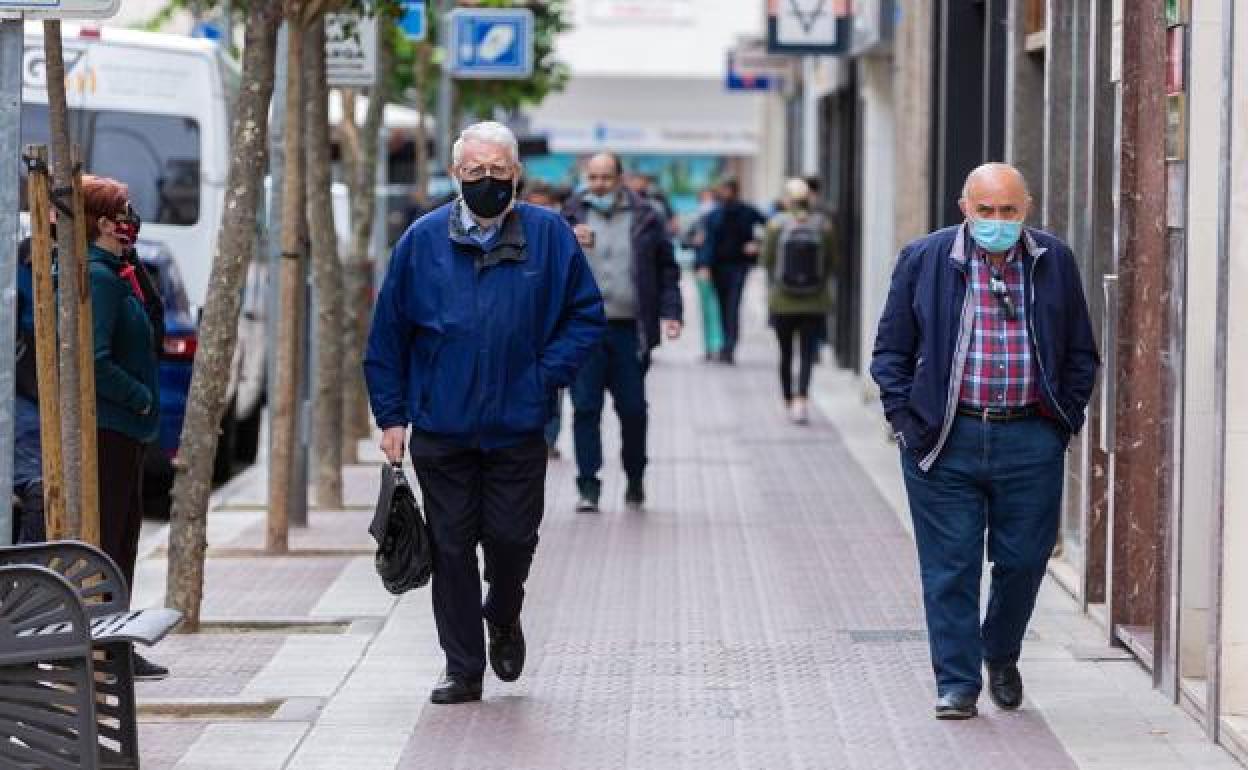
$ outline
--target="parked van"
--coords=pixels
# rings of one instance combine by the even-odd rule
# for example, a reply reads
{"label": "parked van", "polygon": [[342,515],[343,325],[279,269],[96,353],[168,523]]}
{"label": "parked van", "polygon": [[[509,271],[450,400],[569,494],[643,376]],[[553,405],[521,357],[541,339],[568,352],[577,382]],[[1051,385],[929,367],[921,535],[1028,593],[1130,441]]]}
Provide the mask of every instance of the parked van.
{"label": "parked van", "polygon": [[[142,238],[162,244],[173,256],[186,287],[192,318],[197,319],[204,304],[224,205],[224,190],[229,160],[231,118],[240,80],[238,68],[213,42],[193,38],[66,23],[62,27],[71,141],[82,148],[87,172],[116,178],[130,186],[131,202],[143,220]],[[257,259],[248,274],[247,303],[240,318],[239,345],[231,371],[230,404],[223,430],[245,461],[254,459],[265,388],[265,303],[254,298],[263,296],[264,259]],[[42,25],[28,23],[23,61],[22,143],[48,144],[46,72]]]}

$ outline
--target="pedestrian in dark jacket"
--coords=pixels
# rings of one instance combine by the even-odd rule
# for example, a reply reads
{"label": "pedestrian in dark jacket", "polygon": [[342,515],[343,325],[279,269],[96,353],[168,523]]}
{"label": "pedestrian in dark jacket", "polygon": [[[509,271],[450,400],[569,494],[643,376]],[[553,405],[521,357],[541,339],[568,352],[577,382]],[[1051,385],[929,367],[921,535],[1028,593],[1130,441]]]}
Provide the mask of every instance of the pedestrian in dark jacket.
{"label": "pedestrian in dark jacket", "polygon": [[707,216],[706,235],[695,261],[700,275],[713,281],[721,309],[724,329],[724,346],[720,354],[720,361],[730,364],[735,363],[735,350],[739,338],[740,306],[749,271],[757,260],[760,250],[757,229],[765,224],[765,219],[755,207],[740,200],[738,181],[730,178],[721,182],[716,189],[718,204]]}
{"label": "pedestrian in dark jacket", "polygon": [[[502,681],[513,681],[522,672],[526,648],[520,620],[525,583],[536,547],[542,514],[547,455],[543,434],[553,391],[569,385],[601,336],[604,324],[601,296],[570,227],[556,212],[513,201],[521,169],[516,138],[506,126],[488,121],[466,128],[453,147],[453,170],[460,197],[414,222],[396,246],[376,306],[364,364],[373,414],[383,433],[381,448],[390,462],[401,462],[408,426],[412,426],[411,456],[421,490],[434,551],[433,608],[440,642],[446,656],[446,673],[430,696],[433,703],[446,704],[480,700],[486,657],[481,620],[488,628],[490,665]],[[482,546],[489,592],[482,606],[476,548]]]}
{"label": "pedestrian in dark jacket", "polygon": [[603,463],[600,430],[606,391],[610,391],[621,426],[622,462],[627,478],[625,505],[639,511],[645,502],[644,480],[648,418],[645,384],[650,354],[664,336],[676,340],[682,331],[683,311],[679,283],[679,274],[665,220],[657,208],[624,185],[621,163],[616,155],[605,153],[592,157],[587,165],[588,189],[570,200],[564,212],[585,252],[603,296],[608,325],[606,334],[592,352],[572,388],[579,513],[598,512],[601,484],[598,475]]}
{"label": "pedestrian in dark jacket", "polygon": [[[1022,174],[1006,164],[987,164],[970,173],[960,202],[967,221],[917,240],[901,251],[878,329],[871,369],[899,445],[921,570],[930,649],[938,692],[937,719],[973,718],[982,685],[981,664],[987,668],[989,693],[998,708],[1017,709],[1024,689],[1017,665],[1024,636],[1059,529],[1065,446],[1082,425],[1099,363],[1078,268],[1070,249],[1053,235],[1022,227],[1031,203]],[[986,616],[981,620],[979,595],[986,535],[993,576]]]}
{"label": "pedestrian in dark jacket", "polygon": [[[143,514],[143,465],[145,444],[156,439],[159,427],[159,398],[158,365],[154,336],[137,275],[122,256],[137,240],[138,223],[130,205],[128,187],[111,178],[85,176],[82,183],[89,241],[89,273],[94,335],[101,546],[119,565],[128,586],[132,587]],[[169,671],[134,653],[135,677],[150,679],[166,676]]]}
{"label": "pedestrian in dark jacket", "polygon": [[46,540],[42,479],[41,427],[38,403],[34,321],[33,316],[34,302],[31,239],[26,237],[18,246],[15,372],[13,482],[13,494],[18,503],[15,509],[13,543],[36,543]]}

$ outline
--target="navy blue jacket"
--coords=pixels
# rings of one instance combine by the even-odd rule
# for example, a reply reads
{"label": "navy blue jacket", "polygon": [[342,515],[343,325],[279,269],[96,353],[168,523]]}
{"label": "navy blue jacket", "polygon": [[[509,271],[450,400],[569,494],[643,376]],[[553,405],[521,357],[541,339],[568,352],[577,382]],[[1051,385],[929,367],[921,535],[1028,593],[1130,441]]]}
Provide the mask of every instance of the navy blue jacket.
{"label": "navy blue jacket", "polygon": [[[963,310],[968,298],[967,261],[959,256],[954,242],[971,244],[961,225],[940,230],[905,246],[898,259],[878,329],[870,372],[880,388],[884,410],[901,444],[918,458],[926,471],[937,458],[955,415],[961,383],[954,381],[955,359],[963,332]],[[1023,237],[1024,281],[1032,353],[1038,363],[1042,408],[1069,437],[1083,426],[1086,406],[1093,390],[1099,360],[1078,268],[1070,249],[1059,239],[1041,231],[1026,229]]]}
{"label": "navy blue jacket", "polygon": [[372,410],[380,428],[410,425],[417,432],[456,444],[490,449],[514,445],[543,431],[553,389],[569,385],[606,325],[600,293],[570,228],[556,213],[521,203],[504,219],[501,231],[485,249],[464,232],[457,201],[439,208],[412,224],[396,246],[378,299],[364,362]]}
{"label": "navy blue jacket", "polygon": [[[660,320],[683,321],[683,304],[679,285],[680,269],[675,260],[672,242],[667,233],[666,224],[655,207],[628,189],[622,187],[619,193],[626,196],[632,211],[631,242],[634,257],[632,271],[638,308],[638,330],[641,351],[648,351],[661,344]],[[588,205],[582,193],[572,197],[565,206],[564,215],[572,225],[589,223]]]}
{"label": "navy blue jacket", "polygon": [[755,228],[765,225],[767,221],[754,206],[739,200],[733,200],[716,206],[706,215],[705,238],[695,257],[695,264],[697,268],[712,267],[727,264],[753,264],[757,259],[744,253],[744,245],[754,239]]}

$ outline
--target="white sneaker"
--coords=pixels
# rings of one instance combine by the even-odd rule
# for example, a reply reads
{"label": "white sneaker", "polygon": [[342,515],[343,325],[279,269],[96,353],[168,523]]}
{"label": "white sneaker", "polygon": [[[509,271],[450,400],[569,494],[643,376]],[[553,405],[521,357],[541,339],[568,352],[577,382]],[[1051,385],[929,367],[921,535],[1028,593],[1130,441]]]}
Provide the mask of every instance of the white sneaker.
{"label": "white sneaker", "polygon": [[809,423],[808,405],[805,399],[794,399],[790,407],[790,418],[794,424],[804,425]]}

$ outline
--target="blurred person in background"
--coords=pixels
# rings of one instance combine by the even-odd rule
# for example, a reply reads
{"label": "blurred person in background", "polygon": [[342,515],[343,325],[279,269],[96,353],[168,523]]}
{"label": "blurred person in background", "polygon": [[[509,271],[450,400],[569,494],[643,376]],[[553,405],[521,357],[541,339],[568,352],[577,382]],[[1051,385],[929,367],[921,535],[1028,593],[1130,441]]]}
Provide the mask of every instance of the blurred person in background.
{"label": "blurred person in background", "polygon": [[623,183],[623,171],[619,157],[605,152],[590,159],[587,168],[587,188],[569,200],[564,212],[585,252],[603,297],[608,323],[607,333],[593,350],[572,387],[579,513],[598,513],[601,484],[598,474],[602,466],[601,422],[606,392],[610,392],[621,426],[622,462],[627,478],[625,505],[639,511],[645,503],[644,478],[648,421],[645,381],[652,351],[664,337],[675,340],[682,332],[683,310],[673,246],[657,206],[648,203]]}
{"label": "blurred person in background", "polygon": [[13,543],[36,543],[46,540],[42,480],[42,462],[33,310],[34,304],[31,240],[28,236],[18,245],[17,308],[15,354],[14,450],[13,460],[14,530]]}
{"label": "blurred person in background", "polygon": [[697,257],[696,264],[700,275],[713,281],[722,313],[724,332],[724,347],[720,354],[720,362],[733,365],[740,331],[740,305],[748,273],[758,258],[760,247],[755,230],[765,224],[765,220],[755,207],[740,200],[740,187],[736,178],[726,178],[716,188],[717,207],[707,216],[706,236]]}
{"label": "blurred person in background", "polygon": [[[559,387],[551,394],[549,408],[550,418],[546,425],[544,433],[547,446],[548,457],[553,460],[561,459],[561,454],[557,445],[562,426],[563,395],[565,389]],[[525,202],[558,213],[562,211],[563,198],[555,188],[542,180],[535,180],[524,185],[522,195]]]}
{"label": "blurred person in background", "polygon": [[[835,243],[832,223],[823,213],[811,209],[811,194],[804,180],[794,177],[784,185],[783,210],[772,218],[767,226],[762,249],[761,263],[766,272],[769,289],[768,302],[770,317],[780,348],[780,379],[787,410],[794,424],[805,424],[809,421],[808,396],[814,362],[812,354],[817,344],[818,329],[831,309],[828,281],[833,268]],[[794,338],[799,361],[797,388],[793,382]]]}

